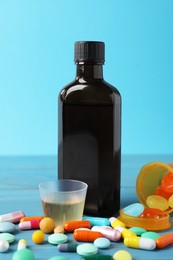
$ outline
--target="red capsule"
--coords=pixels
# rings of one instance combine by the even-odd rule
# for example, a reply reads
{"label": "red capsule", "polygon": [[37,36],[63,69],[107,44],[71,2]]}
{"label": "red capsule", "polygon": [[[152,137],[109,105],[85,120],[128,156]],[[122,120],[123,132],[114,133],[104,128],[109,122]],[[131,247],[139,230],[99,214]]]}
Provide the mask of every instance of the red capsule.
{"label": "red capsule", "polygon": [[40,225],[40,221],[38,220],[30,220],[32,221],[28,221],[20,222],[19,224],[19,228],[22,230],[26,230],[39,229]]}
{"label": "red capsule", "polygon": [[165,212],[159,209],[151,208],[145,208],[144,210],[140,215],[141,218],[154,218],[156,219],[161,218],[166,216]]}
{"label": "red capsule", "polygon": [[168,192],[162,189],[161,185],[157,187],[155,191],[155,195],[158,195],[163,197],[168,200],[172,194],[172,192]]}

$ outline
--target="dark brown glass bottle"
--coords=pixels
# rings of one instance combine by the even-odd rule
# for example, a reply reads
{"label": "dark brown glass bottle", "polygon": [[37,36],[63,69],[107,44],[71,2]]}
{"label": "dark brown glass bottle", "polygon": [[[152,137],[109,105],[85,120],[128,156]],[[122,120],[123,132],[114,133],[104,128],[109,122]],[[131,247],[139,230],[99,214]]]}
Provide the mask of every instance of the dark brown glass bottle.
{"label": "dark brown glass bottle", "polygon": [[88,184],[88,188],[84,214],[90,215],[108,217],[118,212],[120,205],[120,175],[121,153],[121,96],[117,89],[103,80],[103,76],[104,52],[105,46],[103,42],[75,42],[75,62],[77,66],[77,70],[76,79],[61,91],[58,98],[58,178],[82,180]]}

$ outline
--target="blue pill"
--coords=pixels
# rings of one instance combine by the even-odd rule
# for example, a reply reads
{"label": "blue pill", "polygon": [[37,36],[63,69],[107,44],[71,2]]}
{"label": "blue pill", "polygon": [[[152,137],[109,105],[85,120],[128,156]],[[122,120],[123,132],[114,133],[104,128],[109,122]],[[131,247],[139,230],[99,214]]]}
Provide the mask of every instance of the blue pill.
{"label": "blue pill", "polygon": [[16,231],[16,225],[10,222],[0,222],[0,232],[5,233],[3,232],[7,233],[5,232],[10,233],[14,233],[12,232]]}
{"label": "blue pill", "polygon": [[140,215],[144,210],[144,206],[140,203],[133,203],[135,204],[131,204],[126,207],[123,209],[123,213],[127,214],[128,215],[136,217]]}
{"label": "blue pill", "polygon": [[108,218],[94,217],[85,216],[81,219],[90,221],[92,227],[93,226],[110,226],[111,223],[110,222]]}
{"label": "blue pill", "polygon": [[94,245],[99,248],[102,249],[106,249],[110,247],[110,243],[111,244],[109,239],[105,238],[98,238],[94,241]]}

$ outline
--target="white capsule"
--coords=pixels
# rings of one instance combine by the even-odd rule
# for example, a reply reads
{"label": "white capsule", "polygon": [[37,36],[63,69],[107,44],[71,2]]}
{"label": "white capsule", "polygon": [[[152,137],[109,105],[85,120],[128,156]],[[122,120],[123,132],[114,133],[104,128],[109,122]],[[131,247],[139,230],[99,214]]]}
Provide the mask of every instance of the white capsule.
{"label": "white capsule", "polygon": [[156,243],[153,239],[145,238],[134,236],[127,236],[126,238],[125,236],[124,242],[125,246],[133,248],[137,248],[147,250],[154,250],[156,247]]}

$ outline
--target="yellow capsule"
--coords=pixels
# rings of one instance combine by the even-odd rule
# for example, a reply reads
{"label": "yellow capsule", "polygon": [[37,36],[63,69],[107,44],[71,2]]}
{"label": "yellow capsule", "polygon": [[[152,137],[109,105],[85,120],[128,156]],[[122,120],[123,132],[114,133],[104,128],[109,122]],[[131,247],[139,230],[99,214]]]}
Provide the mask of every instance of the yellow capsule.
{"label": "yellow capsule", "polygon": [[156,247],[156,242],[152,239],[148,238],[144,238],[135,236],[127,236],[126,238],[125,236],[124,242],[125,246],[133,248],[136,248],[148,250],[154,250]]}
{"label": "yellow capsule", "polygon": [[26,247],[26,240],[24,239],[20,239],[18,243],[17,251],[18,250],[25,249]]}
{"label": "yellow capsule", "polygon": [[128,229],[124,228],[120,226],[116,226],[118,227],[114,228],[120,232],[123,239],[128,236],[137,236],[135,235],[137,234],[132,231]]}
{"label": "yellow capsule", "polygon": [[127,226],[123,223],[123,222],[118,219],[114,217],[111,217],[109,220],[111,224],[112,227],[115,228],[118,226],[120,226],[124,228]]}

